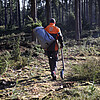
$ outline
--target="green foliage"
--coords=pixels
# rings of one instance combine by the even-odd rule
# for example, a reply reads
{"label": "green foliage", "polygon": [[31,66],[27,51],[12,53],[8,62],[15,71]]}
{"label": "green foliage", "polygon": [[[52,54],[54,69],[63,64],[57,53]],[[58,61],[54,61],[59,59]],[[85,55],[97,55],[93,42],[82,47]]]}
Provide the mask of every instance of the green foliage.
{"label": "green foliage", "polygon": [[5,26],[0,26],[0,31],[5,29]]}
{"label": "green foliage", "polygon": [[82,21],[82,26],[84,30],[90,30],[91,28],[91,26],[89,22],[85,19]]}
{"label": "green foliage", "polygon": [[92,86],[89,86],[89,89],[92,96],[93,94],[96,89],[93,83]]}
{"label": "green foliage", "polygon": [[32,28],[33,29],[39,26],[42,26],[42,22],[40,20],[36,19],[36,22],[33,20],[34,19],[28,16],[30,20]]}
{"label": "green foliage", "polygon": [[6,51],[0,56],[4,57],[2,58],[8,62],[10,60],[11,56],[10,52],[8,51]]}
{"label": "green foliage", "polygon": [[21,66],[23,67],[27,65],[28,63],[28,58],[24,57],[22,57],[21,60]]}
{"label": "green foliage", "polygon": [[11,54],[7,51],[5,51],[0,57],[0,74],[4,73],[7,69],[9,66],[9,61],[11,57]]}
{"label": "green foliage", "polygon": [[4,61],[0,60],[0,74],[4,73],[7,69],[8,65],[7,61],[6,60]]}
{"label": "green foliage", "polygon": [[14,39],[13,46],[13,50],[12,52],[13,58],[16,62],[17,61],[20,59],[20,37],[18,37]]}
{"label": "green foliage", "polygon": [[39,14],[38,19],[41,20],[43,26],[46,26],[47,25],[47,21],[45,16],[44,18],[45,13],[44,15],[44,9],[43,8],[45,7],[41,7],[37,10],[37,14],[38,16]]}
{"label": "green foliage", "polygon": [[[47,57],[43,55],[44,52],[42,48],[38,45],[33,42],[32,43],[26,42],[26,39],[21,39],[14,34],[12,34],[12,37],[15,36],[10,44],[15,48],[14,51],[12,49],[8,51],[4,52],[2,56],[0,54],[0,58],[2,61],[0,60],[0,70],[1,72],[5,72],[7,67],[5,66],[9,65],[10,66],[9,70],[5,73],[3,74],[8,78],[15,81],[16,85],[13,87],[2,90],[0,92],[4,94],[1,99],[3,98],[10,99],[34,99],[33,94],[39,94],[39,97],[43,97],[44,100],[99,100],[100,96],[100,92],[97,88],[99,87],[92,84],[97,82],[100,83],[100,65],[99,54],[97,57],[96,52],[98,51],[99,53],[100,49],[98,48],[100,48],[98,44],[100,40],[98,39],[93,40],[92,38],[85,39],[80,42],[80,45],[78,45],[77,41],[73,40],[67,40],[66,46],[64,46],[63,51],[65,59],[65,79],[61,81],[60,75],[57,79],[58,82],[51,82],[50,79],[50,71]],[[72,88],[69,83],[67,86],[68,78],[66,77],[72,77],[77,78],[77,81],[73,84]],[[79,83],[80,79],[84,79],[91,81],[93,82],[88,84],[90,85],[85,84],[87,85],[86,86],[83,84],[87,83],[87,82],[83,83]],[[16,54],[20,55],[19,59],[15,60],[14,56],[17,51],[18,53]],[[57,75],[61,69],[63,67],[58,67],[58,72]],[[95,57],[92,58],[87,55],[90,54]],[[10,35],[5,38],[11,38]],[[13,68],[16,69],[21,69],[19,70],[13,70]],[[20,52],[19,49],[23,51]],[[96,44],[95,46],[95,42],[96,40]],[[80,60],[80,58],[82,59],[84,60]],[[39,98],[37,99],[41,99],[43,98]],[[25,43],[22,45],[20,44]],[[58,66],[59,66],[59,63],[58,62]],[[61,60],[58,61],[61,62]],[[24,46],[26,47],[22,47],[23,46]],[[20,49],[21,46],[22,48]],[[68,67],[71,66],[73,67]],[[62,66],[61,63],[60,64]]]}
{"label": "green foliage", "polygon": [[68,19],[66,25],[66,29],[67,31],[71,31],[75,30],[75,17],[74,13],[71,12],[69,16],[68,15]]}
{"label": "green foliage", "polygon": [[[43,53],[43,49],[39,47],[41,46],[34,43],[33,44],[26,40],[23,34],[22,36],[24,37],[22,37],[19,35],[17,35],[13,33],[11,35],[7,35],[0,38],[4,41],[4,43],[7,45],[3,45],[7,48],[5,49],[9,49],[10,48],[9,52],[7,51],[2,53],[4,54],[0,55],[1,56],[3,57],[4,61],[4,62],[8,62],[5,64],[10,64],[8,65],[14,69],[19,69],[27,65],[29,65],[30,61],[32,61],[32,57],[36,57],[40,55],[40,53]],[[26,51],[21,51],[21,49],[19,49],[23,46],[20,45],[20,41],[22,45],[26,47],[24,48],[28,48],[26,49],[24,50]],[[1,68],[0,66],[1,70],[1,73],[5,72],[6,70],[3,70],[3,66]],[[6,67],[4,68],[5,69],[6,69]],[[5,41],[4,40],[5,38]]]}
{"label": "green foliage", "polygon": [[85,63],[77,65],[72,67],[73,71],[77,77],[77,78],[82,79],[88,80],[91,81],[96,81],[96,82],[100,81],[99,72],[100,74],[100,59],[90,58],[91,59],[87,59],[87,61]]}
{"label": "green foliage", "polygon": [[14,61],[12,65],[13,67],[13,69],[20,69],[26,66],[27,64],[28,66],[28,58],[24,57],[19,57],[21,58],[17,61]]}

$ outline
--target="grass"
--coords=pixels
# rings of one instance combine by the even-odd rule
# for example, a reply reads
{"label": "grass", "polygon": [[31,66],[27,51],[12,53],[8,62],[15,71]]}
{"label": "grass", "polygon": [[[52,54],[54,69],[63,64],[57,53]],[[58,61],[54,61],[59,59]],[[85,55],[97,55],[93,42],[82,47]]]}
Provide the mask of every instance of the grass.
{"label": "grass", "polygon": [[[54,93],[49,96],[48,96],[43,100],[99,100],[100,97],[99,92],[99,91],[92,86],[85,86],[87,87],[81,88],[83,87],[79,88],[79,87],[72,89],[67,89],[69,88],[65,89],[64,89],[60,91],[55,94]],[[91,92],[91,87],[93,87],[94,90],[92,91]]]}
{"label": "grass", "polygon": [[90,81],[94,81],[98,82],[99,81],[100,83],[100,76],[99,78],[100,68],[100,59],[98,59],[98,60],[92,57],[93,58],[88,58],[85,63],[84,61],[82,64],[78,64],[78,65],[72,67],[74,75],[74,77],[77,77],[77,80],[83,80],[81,79],[85,80],[83,79]]}
{"label": "grass", "polygon": [[[65,46],[63,50],[64,55],[65,59],[65,78],[62,82],[58,76],[58,78],[57,83],[49,81],[50,79],[49,74],[50,76],[50,69],[49,69],[47,57],[44,54],[43,56],[44,50],[39,47],[41,46],[34,43],[30,43],[26,41],[25,40],[24,38],[22,42],[21,39],[16,39],[16,41],[12,40],[12,45],[10,41],[8,43],[15,47],[14,51],[8,49],[8,51],[4,52],[0,55],[0,70],[3,77],[3,75],[10,79],[15,80],[16,84],[15,88],[10,88],[10,92],[8,92],[4,90],[6,95],[8,93],[12,94],[8,96],[4,96],[14,99],[22,98],[26,97],[32,98],[31,97],[30,95],[35,95],[35,91],[40,93],[42,91],[43,94],[46,91],[45,95],[46,93],[46,95],[44,100],[70,100],[99,100],[100,96],[100,91],[97,89],[100,87],[96,86],[96,84],[100,84],[100,38],[89,38],[87,39],[85,38],[80,41],[80,44],[76,43],[78,42],[74,40],[69,40],[65,41]],[[64,88],[57,91],[52,88],[57,88],[61,87],[62,83],[63,82],[67,83],[68,79],[71,79],[71,81],[76,81],[76,82],[73,87],[64,87]],[[18,60],[14,59],[14,53],[19,54],[15,56],[19,56]],[[21,50],[23,49],[21,43],[26,43],[23,45],[24,49],[25,50]],[[9,35],[5,37],[8,38],[8,42],[9,41],[10,35]],[[88,80],[89,84],[87,85],[82,85],[86,83]],[[12,37],[16,35],[14,34],[13,33]],[[60,85],[57,85],[59,82]],[[3,39],[5,36],[1,38]],[[6,73],[2,73],[5,72],[6,70]],[[51,92],[49,93],[47,93],[47,92]],[[17,69],[19,70],[14,70]]]}
{"label": "grass", "polygon": [[[74,39],[74,41],[70,41],[70,45],[71,43],[70,47],[68,41],[65,48],[67,49],[65,50],[64,48],[64,52],[66,53],[65,55],[67,56],[69,64],[71,65],[69,65],[72,69],[72,74],[71,72],[72,78],[70,79],[79,80],[77,81],[81,80],[96,81],[98,84],[100,81],[100,76],[99,78],[100,70],[100,56],[99,58],[100,54],[100,45],[97,44],[100,44],[100,38],[96,38],[95,41],[93,38],[89,38],[88,40],[84,38],[80,43],[80,45],[77,45],[77,43]],[[74,60],[74,62],[71,61]],[[76,63],[76,64],[74,63],[75,61]]]}

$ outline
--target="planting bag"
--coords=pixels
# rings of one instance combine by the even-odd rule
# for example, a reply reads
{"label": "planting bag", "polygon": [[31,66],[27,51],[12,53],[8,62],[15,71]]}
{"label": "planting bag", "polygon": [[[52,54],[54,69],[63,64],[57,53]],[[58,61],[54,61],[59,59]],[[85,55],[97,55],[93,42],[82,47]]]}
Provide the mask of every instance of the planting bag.
{"label": "planting bag", "polygon": [[33,29],[33,31],[35,35],[39,41],[39,43],[40,43],[42,48],[45,49],[46,49],[56,40],[52,37],[54,36],[52,36],[46,31],[45,30],[43,27],[35,27],[37,28]]}

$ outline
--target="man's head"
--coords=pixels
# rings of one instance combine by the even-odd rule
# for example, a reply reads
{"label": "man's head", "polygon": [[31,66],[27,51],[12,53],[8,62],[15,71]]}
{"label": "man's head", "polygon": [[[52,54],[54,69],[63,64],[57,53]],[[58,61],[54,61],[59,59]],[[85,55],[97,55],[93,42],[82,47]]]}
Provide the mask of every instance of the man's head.
{"label": "man's head", "polygon": [[51,18],[50,21],[50,23],[54,23],[55,25],[56,21],[54,18]]}

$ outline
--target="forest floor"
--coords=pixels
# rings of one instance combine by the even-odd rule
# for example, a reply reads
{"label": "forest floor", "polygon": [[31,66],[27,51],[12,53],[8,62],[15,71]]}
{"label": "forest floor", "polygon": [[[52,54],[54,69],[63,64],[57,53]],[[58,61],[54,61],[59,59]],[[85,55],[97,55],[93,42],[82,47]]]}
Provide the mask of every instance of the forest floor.
{"label": "forest floor", "polygon": [[[72,49],[74,48],[70,48],[66,50],[65,46],[64,49],[64,58],[65,64],[64,79],[62,80],[60,76],[60,72],[62,68],[62,64],[60,50],[58,58],[59,58],[57,65],[57,79],[56,81],[52,81],[51,78],[49,65],[47,56],[42,53],[38,53],[40,54],[36,57],[32,57],[32,61],[27,65],[19,69],[14,69],[13,66],[7,68],[6,72],[0,75],[0,99],[3,100],[100,100],[100,83],[94,84],[93,81],[82,80],[73,78],[70,78],[75,74],[73,71],[71,67],[76,65],[78,64],[85,63],[87,58],[91,58],[100,59],[100,54],[99,56],[95,56],[91,55],[88,56],[84,54],[77,52],[77,55],[76,52]],[[24,47],[22,45],[20,49],[23,51],[23,47],[24,49],[28,49]]]}

